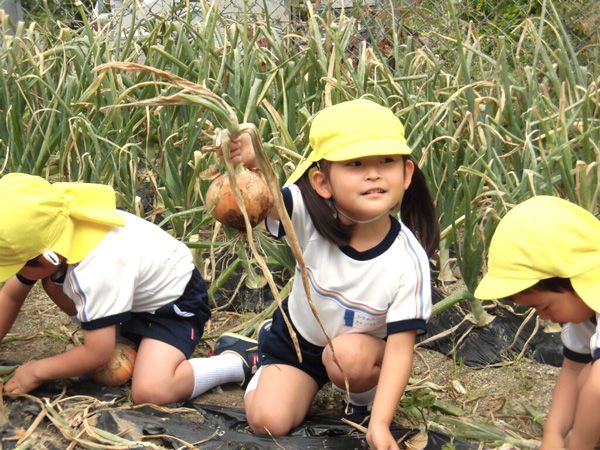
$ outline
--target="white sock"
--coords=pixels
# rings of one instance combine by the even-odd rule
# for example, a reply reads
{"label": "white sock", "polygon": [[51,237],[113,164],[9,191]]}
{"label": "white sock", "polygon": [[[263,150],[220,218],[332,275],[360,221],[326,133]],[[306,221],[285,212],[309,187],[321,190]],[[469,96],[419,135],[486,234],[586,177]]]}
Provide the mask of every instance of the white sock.
{"label": "white sock", "polygon": [[244,378],[243,362],[240,357],[230,353],[226,353],[221,355],[205,358],[195,358],[188,360],[192,367],[194,374],[194,387],[193,392],[190,398],[191,399],[217,386],[231,382],[242,382]]}
{"label": "white sock", "polygon": [[[350,403],[357,406],[366,406],[372,404],[374,400],[376,392],[377,386],[368,391],[361,393],[349,393]],[[345,390],[340,388],[333,384],[334,389],[346,394]]]}

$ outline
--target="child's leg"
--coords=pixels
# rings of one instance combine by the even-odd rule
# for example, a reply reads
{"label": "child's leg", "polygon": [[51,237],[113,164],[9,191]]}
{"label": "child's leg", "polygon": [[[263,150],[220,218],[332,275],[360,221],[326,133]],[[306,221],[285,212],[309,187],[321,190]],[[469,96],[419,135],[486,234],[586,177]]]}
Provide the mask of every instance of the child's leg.
{"label": "child's leg", "polygon": [[194,374],[191,366],[182,352],[173,346],[164,342],[149,338],[142,338],[137,352],[132,381],[132,395],[134,403],[153,403],[159,405],[163,405],[188,399],[193,391],[194,381]]}
{"label": "child's leg", "polygon": [[256,359],[252,355],[257,355],[256,342],[251,340],[243,341],[236,347],[237,353],[231,352],[205,358],[193,358],[187,361],[182,352],[169,344],[154,339],[144,338],[140,344],[137,355],[132,383],[132,395],[135,403],[147,403],[164,404],[193,398],[217,386],[232,382],[239,382],[245,385],[251,377],[253,369],[250,365]]}
{"label": "child's leg", "polygon": [[206,321],[210,318],[210,310],[208,306],[205,285],[197,269],[194,269],[189,282],[180,298],[173,302],[162,306],[152,313],[142,312],[132,312],[129,320],[121,324],[121,332],[136,341],[140,339],[132,383],[132,396],[136,403],[149,402],[161,405],[183,400],[189,399],[194,389],[194,371],[187,359],[191,357],[202,335]]}
{"label": "child's leg", "polygon": [[256,371],[259,359],[258,354],[258,341],[232,333],[224,333],[217,341],[213,349],[215,356],[208,358],[194,358],[189,360],[194,372],[195,382],[192,394],[193,398],[219,385],[232,382],[240,382],[242,387],[246,386]]}
{"label": "child's leg", "polygon": [[[318,384],[312,377],[299,369],[285,364],[272,364],[262,366],[252,380],[245,397],[244,403],[248,422],[253,431],[258,434],[286,435],[294,428],[302,423],[318,390]],[[256,388],[253,388],[257,379]]]}
{"label": "child's leg", "polygon": [[194,387],[192,392],[190,398],[194,398],[202,394],[207,391],[223,384],[235,382],[243,383],[245,380],[244,363],[238,356],[231,354],[227,354],[204,358],[193,358],[188,361],[193,370],[194,376]]}
{"label": "child's leg", "polygon": [[[334,387],[345,395],[344,406],[342,413],[344,418],[366,426],[370,413],[370,406],[374,400],[377,388],[385,346],[385,342],[381,339],[366,334],[347,334],[336,337],[332,341],[336,358],[343,370],[343,374],[333,358],[333,352],[329,346],[323,350],[322,360],[328,375]],[[347,393],[344,374],[346,376],[349,386],[349,392]]]}
{"label": "child's leg", "polygon": [[333,359],[333,353],[329,345],[323,350],[322,360],[331,381],[341,390],[346,391],[344,373],[347,378],[351,393],[364,393],[373,389],[378,383],[385,346],[385,341],[373,336],[355,333],[338,336],[332,340],[335,356],[343,370],[343,374]]}

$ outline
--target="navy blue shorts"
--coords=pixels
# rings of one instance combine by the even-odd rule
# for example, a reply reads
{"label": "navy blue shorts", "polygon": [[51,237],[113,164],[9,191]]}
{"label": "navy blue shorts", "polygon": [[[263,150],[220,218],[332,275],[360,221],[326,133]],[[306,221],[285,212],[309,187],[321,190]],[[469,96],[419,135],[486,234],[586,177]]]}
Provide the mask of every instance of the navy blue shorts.
{"label": "navy blue shorts", "polygon": [[[324,347],[317,346],[304,339],[292,324],[293,329],[296,333],[302,356],[302,362],[299,362],[295,347],[280,309],[278,308],[274,311],[272,326],[266,337],[259,347],[261,365],[274,364],[283,364],[295,367],[310,375],[317,383],[320,389],[326,383],[330,381],[325,368],[322,362],[322,355]],[[282,303],[282,307],[287,317],[291,321],[288,309],[288,301],[286,298]]]}
{"label": "navy blue shorts", "polygon": [[121,334],[138,345],[144,336],[170,344],[183,352],[188,360],[191,357],[203,334],[205,325],[211,316],[206,285],[198,270],[194,268],[192,275],[181,297],[173,302],[163,306],[153,313],[144,312],[138,313],[131,312],[131,318],[121,324],[120,329]]}

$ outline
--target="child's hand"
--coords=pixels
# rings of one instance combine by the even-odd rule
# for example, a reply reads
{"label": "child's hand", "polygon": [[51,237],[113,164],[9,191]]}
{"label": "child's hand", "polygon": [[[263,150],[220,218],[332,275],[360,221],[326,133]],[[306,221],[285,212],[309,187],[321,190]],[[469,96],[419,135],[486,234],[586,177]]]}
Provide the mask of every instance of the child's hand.
{"label": "child's hand", "polygon": [[372,423],[369,426],[367,433],[367,441],[371,450],[399,450],[399,446],[391,433],[388,426],[380,425],[379,426]]}
{"label": "child's hand", "polygon": [[27,393],[33,390],[42,384],[43,380],[34,375],[35,373],[35,366],[38,361],[35,360],[25,363],[15,370],[14,375],[8,380],[4,386],[4,392],[8,394],[18,394]]}
{"label": "child's hand", "polygon": [[[240,137],[231,141],[230,148],[230,158],[233,165],[235,166],[241,163],[246,167],[250,169],[254,169],[258,167],[255,154],[250,135],[248,133],[244,133],[240,135]],[[223,149],[221,145],[216,152],[222,161],[223,155]]]}

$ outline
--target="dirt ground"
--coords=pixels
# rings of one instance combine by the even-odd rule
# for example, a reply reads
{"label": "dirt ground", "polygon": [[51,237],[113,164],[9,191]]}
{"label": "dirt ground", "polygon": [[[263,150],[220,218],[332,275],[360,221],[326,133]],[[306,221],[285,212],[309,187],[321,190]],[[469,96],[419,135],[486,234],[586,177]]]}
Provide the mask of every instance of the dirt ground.
{"label": "dirt ground", "polygon": [[[451,434],[456,430],[456,422],[475,424],[492,427],[499,430],[518,446],[509,448],[536,448],[536,442],[541,436],[541,426],[548,410],[555,380],[560,369],[525,359],[501,367],[485,368],[469,368],[439,353],[421,348],[417,348],[411,383],[407,392],[419,408],[399,408],[396,421],[399,426],[423,429],[426,421],[429,428]],[[20,363],[53,355],[68,350],[79,343],[77,327],[67,316],[60,312],[50,300],[38,290],[28,298],[16,322],[0,348],[0,360]],[[205,340],[198,346],[195,356],[207,356],[217,336],[253,314],[215,310],[205,332]],[[243,407],[243,390],[235,385],[227,385],[197,397],[196,403],[227,406],[238,408]],[[341,410],[341,397],[327,385],[315,399],[311,413],[337,414]],[[466,437],[473,442],[478,442],[481,431],[470,427]],[[17,401],[3,397],[2,408],[18,407]],[[461,409],[460,416],[452,416],[444,407]],[[4,411],[0,409],[0,423],[7,420]],[[502,441],[497,440],[489,445],[498,446]]]}

